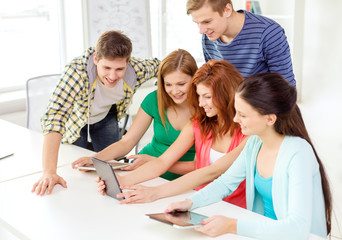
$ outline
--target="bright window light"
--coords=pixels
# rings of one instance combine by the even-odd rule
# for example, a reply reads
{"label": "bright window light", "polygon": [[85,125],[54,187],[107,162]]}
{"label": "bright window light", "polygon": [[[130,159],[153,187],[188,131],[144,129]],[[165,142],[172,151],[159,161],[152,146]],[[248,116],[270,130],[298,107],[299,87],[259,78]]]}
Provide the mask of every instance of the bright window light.
{"label": "bright window light", "polygon": [[0,92],[19,89],[23,89],[26,81],[29,78],[45,74],[60,73],[60,55],[57,14],[58,10],[57,1],[35,0],[12,0],[10,1],[0,0],[0,51],[2,55],[0,59],[1,72],[0,85]]}

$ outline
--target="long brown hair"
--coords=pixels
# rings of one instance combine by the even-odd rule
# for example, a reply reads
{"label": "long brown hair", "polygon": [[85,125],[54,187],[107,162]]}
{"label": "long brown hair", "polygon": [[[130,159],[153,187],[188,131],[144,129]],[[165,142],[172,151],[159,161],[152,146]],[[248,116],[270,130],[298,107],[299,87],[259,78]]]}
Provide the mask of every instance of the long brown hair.
{"label": "long brown hair", "polygon": [[[219,136],[223,136],[229,132],[232,137],[234,132],[240,126],[232,120],[235,116],[234,101],[235,89],[243,80],[243,78],[236,68],[231,64],[224,60],[210,60],[197,70],[192,80],[191,86],[188,95],[189,102],[193,112],[192,121],[198,121],[200,128],[203,141],[206,136],[213,139],[213,141]],[[211,117],[207,117],[203,108],[199,106],[198,96],[196,90],[198,84],[203,84],[212,90],[212,101],[218,111],[217,116]],[[220,123],[218,120],[218,115],[220,119]]]}
{"label": "long brown hair", "polygon": [[159,67],[158,74],[158,87],[157,91],[158,109],[162,122],[165,128],[165,111],[169,106],[174,107],[175,104],[171,97],[166,93],[164,84],[165,82],[164,80],[165,76],[176,71],[178,71],[188,75],[192,77],[195,73],[197,69],[197,65],[195,60],[190,53],[183,49],[179,49],[172,52],[165,57],[162,61]]}
{"label": "long brown hair", "polygon": [[331,219],[332,203],[330,187],[325,171],[324,167],[311,141],[307,131],[299,108],[296,103],[297,99],[297,93],[296,88],[292,86],[278,73],[262,73],[253,75],[248,78],[238,87],[236,91],[242,99],[243,99],[254,108],[262,115],[274,114],[278,117],[275,123],[275,129],[279,134],[300,137],[306,140],[311,145],[319,165],[325,205],[326,223],[327,232],[330,233],[331,229]]}

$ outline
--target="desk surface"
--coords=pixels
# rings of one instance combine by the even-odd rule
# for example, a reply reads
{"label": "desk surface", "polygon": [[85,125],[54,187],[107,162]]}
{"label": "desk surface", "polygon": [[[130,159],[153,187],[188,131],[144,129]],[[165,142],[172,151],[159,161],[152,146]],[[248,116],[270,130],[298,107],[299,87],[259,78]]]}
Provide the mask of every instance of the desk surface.
{"label": "desk surface", "polygon": [[[58,185],[54,188],[52,195],[40,197],[30,192],[31,184],[39,176],[37,174],[0,183],[0,225],[9,230],[20,239],[48,240],[73,239],[113,239],[117,236],[126,239],[147,239],[151,240],[170,239],[212,239],[192,229],[178,229],[162,223],[148,219],[144,214],[162,212],[169,202],[181,200],[193,193],[193,191],[180,195],[144,204],[120,205],[118,201],[110,197],[100,195],[97,191],[97,184],[94,180],[96,176],[96,172],[81,172],[74,170],[69,165],[59,168],[61,174],[65,177],[68,184],[68,190]],[[265,219],[265,217],[243,209],[225,202],[220,202],[195,211],[208,216],[222,214],[227,216],[254,219]],[[227,234],[214,239],[251,239],[245,237]],[[159,178],[143,183],[148,186],[159,184],[166,180]],[[322,239],[311,234],[310,239]]]}
{"label": "desk surface", "polygon": [[[52,194],[47,196],[38,196],[31,192],[32,184],[40,177],[41,165],[41,152],[43,136],[40,134],[7,122],[0,120],[0,130],[6,138],[6,142],[2,136],[0,142],[1,146],[15,146],[15,155],[0,161],[0,236],[12,236],[8,231],[15,235],[15,239],[51,240],[58,239],[112,239],[116,238],[133,239],[147,239],[151,240],[158,239],[212,239],[192,229],[178,229],[162,223],[148,219],[144,214],[162,212],[169,202],[182,200],[193,193],[193,191],[180,195],[144,204],[120,205],[118,201],[110,197],[100,195],[97,191],[97,184],[94,180],[96,176],[96,172],[80,172],[72,169],[70,163],[79,157],[92,154],[92,152],[72,145],[61,145],[58,173],[67,181],[68,188],[64,189],[59,184],[55,187]],[[265,217],[224,202],[220,202],[197,210],[196,212],[209,216],[221,214],[231,217],[236,217],[254,219],[266,219]],[[214,239],[251,239],[245,237],[227,234]],[[165,179],[157,178],[144,183],[144,185],[154,185],[164,183]],[[310,239],[322,239],[311,234]]]}
{"label": "desk surface", "polygon": [[[0,119],[0,133],[1,131],[0,146],[3,149],[8,149],[15,154],[14,155],[0,160],[0,182],[6,181],[15,178],[28,175],[42,171],[42,160],[43,134],[28,129],[8,122]],[[67,144],[63,144],[60,146],[59,155],[58,166],[63,166],[72,162],[82,156],[88,156],[93,154],[93,152],[79,147]]]}
{"label": "desk surface", "polygon": [[[68,190],[58,185],[54,189],[52,195],[40,197],[30,192],[31,184],[38,176],[37,174],[1,183],[0,188],[1,195],[0,202],[0,224],[9,229],[20,239],[32,239],[37,240],[44,239],[112,239],[116,236],[120,236],[126,239],[158,239],[212,239],[191,229],[178,229],[162,223],[148,219],[144,214],[149,213],[163,212],[167,204],[173,201],[181,200],[193,193],[191,192],[165,199],[158,200],[152,203],[125,205],[120,205],[118,201],[110,197],[100,195],[97,191],[97,184],[94,180],[96,176],[95,172],[81,172],[74,170],[69,165],[59,168],[61,175],[65,177],[68,184]],[[223,202],[200,209],[199,213],[210,215],[222,213],[222,207],[232,214],[246,214],[253,217],[263,217]],[[216,239],[250,239],[244,237],[228,234]],[[158,178],[145,183],[145,185],[153,185],[162,183],[162,179]]]}

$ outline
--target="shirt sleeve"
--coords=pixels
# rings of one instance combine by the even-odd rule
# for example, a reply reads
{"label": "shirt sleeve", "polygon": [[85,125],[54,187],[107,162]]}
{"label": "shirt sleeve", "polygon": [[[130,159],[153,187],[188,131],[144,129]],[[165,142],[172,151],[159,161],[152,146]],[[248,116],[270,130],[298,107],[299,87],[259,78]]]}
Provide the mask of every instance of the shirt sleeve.
{"label": "shirt sleeve", "polygon": [[283,28],[279,25],[275,23],[270,25],[265,31],[263,35],[262,42],[261,46],[264,57],[268,65],[270,72],[275,72],[280,73],[283,77],[289,81],[291,85],[296,86],[296,83],[294,75],[289,45]]}
{"label": "shirt sleeve", "polygon": [[211,59],[206,48],[205,41],[205,34],[203,34],[202,37],[202,48],[205,62],[208,62],[210,59],[211,61]]}
{"label": "shirt sleeve", "polygon": [[248,145],[247,143],[243,150],[238,157],[234,162],[230,168],[218,178],[196,193],[189,198],[193,202],[191,210],[197,208],[206,206],[220,201],[225,197],[231,194],[236,190],[239,185],[246,177],[245,161],[246,155],[246,150]]}
{"label": "shirt sleeve", "polygon": [[[313,193],[313,179],[314,171],[318,172],[318,168],[315,167],[317,161],[310,145],[308,144],[299,146],[298,150],[293,154],[287,169],[282,168],[283,173],[288,176],[288,189],[278,189],[275,191],[282,191],[277,193],[278,195],[283,194],[287,194],[288,202],[286,206],[278,206],[282,208],[285,208],[286,216],[280,219],[276,220],[254,221],[245,219],[238,219],[237,226],[237,234],[252,237],[259,239],[278,239],[282,240],[291,239],[307,239],[310,232],[312,219]],[[292,150],[287,149],[289,153]]]}
{"label": "shirt sleeve", "polygon": [[160,61],[156,58],[150,59],[140,59],[131,57],[130,61],[135,71],[137,76],[137,82],[135,86],[135,90],[148,80],[152,79],[157,77],[159,65],[160,65]]}
{"label": "shirt sleeve", "polygon": [[158,92],[154,91],[150,93],[145,97],[145,98],[141,104],[141,108],[149,115],[154,118],[155,112],[157,111],[158,113],[157,97],[157,93]]}
{"label": "shirt sleeve", "polygon": [[76,97],[83,86],[82,84],[81,77],[77,72],[72,66],[73,65],[68,65],[65,70],[62,77],[58,83],[49,102],[46,113],[42,116],[41,120],[41,124],[43,129],[43,133],[46,134],[50,132],[57,132],[63,135],[65,131],[65,125],[72,110]]}

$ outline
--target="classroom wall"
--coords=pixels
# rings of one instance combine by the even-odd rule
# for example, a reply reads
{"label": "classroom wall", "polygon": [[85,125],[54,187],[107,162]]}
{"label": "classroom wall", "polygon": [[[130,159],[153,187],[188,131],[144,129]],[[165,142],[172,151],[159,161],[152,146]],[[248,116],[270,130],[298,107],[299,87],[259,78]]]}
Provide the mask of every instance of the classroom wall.
{"label": "classroom wall", "polygon": [[305,18],[304,39],[303,84],[303,99],[307,101],[314,98],[319,93],[339,90],[339,93],[342,89],[334,86],[339,86],[342,79],[341,78],[340,70],[342,65],[342,31],[340,15],[342,8],[342,0],[327,0],[323,1],[315,0],[306,1]]}

